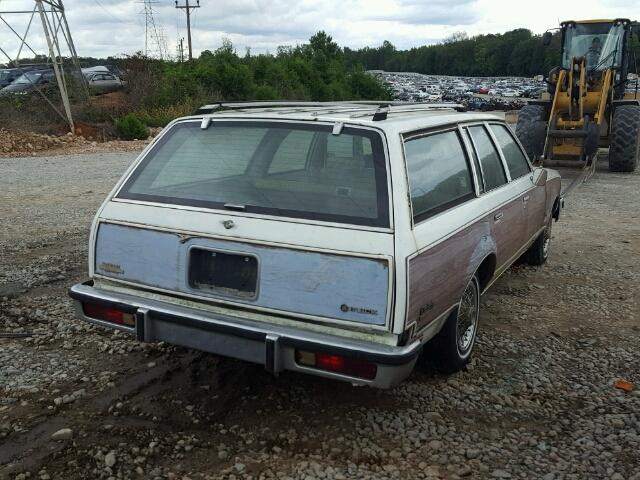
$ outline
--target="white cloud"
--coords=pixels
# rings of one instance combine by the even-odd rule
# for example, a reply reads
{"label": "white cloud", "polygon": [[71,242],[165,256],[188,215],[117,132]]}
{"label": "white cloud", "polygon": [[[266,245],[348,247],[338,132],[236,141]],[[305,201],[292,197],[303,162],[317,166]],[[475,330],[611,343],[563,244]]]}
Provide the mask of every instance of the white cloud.
{"label": "white cloud", "polygon": [[[240,53],[248,46],[255,52],[274,51],[280,45],[293,45],[304,42],[318,30],[324,29],[341,45],[355,48],[380,45],[386,38],[399,48],[407,48],[437,41],[463,29],[471,35],[482,33],[497,33],[521,27],[529,28],[538,33],[557,26],[559,21],[574,17],[576,12],[584,12],[579,16],[593,18],[640,17],[640,2],[624,0],[568,0],[563,3],[556,0],[539,0],[534,4],[502,0],[232,0],[200,0],[201,7],[192,14],[194,52],[220,47],[223,37],[230,38]],[[143,7],[140,0],[65,0],[68,18],[78,53],[87,56],[103,56],[127,53],[131,54],[144,49],[145,41]],[[175,54],[178,38],[187,36],[184,11],[174,9],[174,0],[158,0],[154,4],[156,27],[165,35],[169,53]],[[17,50],[18,40],[4,25],[0,24],[0,47],[13,56]],[[36,21],[30,38],[33,48],[45,54],[46,47],[41,28]],[[26,0],[0,0],[0,11],[32,8],[33,2]],[[4,15],[5,19],[23,33],[29,16]]]}

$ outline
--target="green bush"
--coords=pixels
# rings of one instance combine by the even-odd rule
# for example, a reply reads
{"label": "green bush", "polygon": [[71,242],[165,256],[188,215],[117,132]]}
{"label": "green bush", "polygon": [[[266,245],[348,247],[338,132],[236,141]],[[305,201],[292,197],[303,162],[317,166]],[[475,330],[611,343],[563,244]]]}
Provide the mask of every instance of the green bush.
{"label": "green bush", "polygon": [[168,123],[177,118],[193,114],[196,109],[209,102],[204,99],[199,101],[185,101],[181,103],[164,107],[160,107],[138,110],[134,113],[139,120],[149,127],[165,127]]}
{"label": "green bush", "polygon": [[150,132],[146,125],[134,114],[130,113],[123,117],[115,120],[115,127],[117,135],[121,138],[126,140],[145,139],[149,137]]}

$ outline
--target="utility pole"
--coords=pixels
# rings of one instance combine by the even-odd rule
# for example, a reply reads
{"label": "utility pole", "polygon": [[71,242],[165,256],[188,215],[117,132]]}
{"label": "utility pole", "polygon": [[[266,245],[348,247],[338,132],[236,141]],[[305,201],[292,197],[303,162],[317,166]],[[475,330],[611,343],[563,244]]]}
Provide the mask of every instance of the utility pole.
{"label": "utility pole", "polygon": [[190,5],[189,0],[184,0],[185,4],[180,6],[178,0],[175,0],[175,8],[180,9],[184,9],[186,13],[187,22],[188,40],[188,58],[190,61],[193,59],[192,50],[191,22],[191,16],[192,10],[195,10],[196,8],[200,8],[200,0],[196,0],[198,5]]}
{"label": "utility pole", "polygon": [[179,41],[179,47],[178,45],[179,51],[179,59],[182,64],[184,61],[184,38],[180,38]]}

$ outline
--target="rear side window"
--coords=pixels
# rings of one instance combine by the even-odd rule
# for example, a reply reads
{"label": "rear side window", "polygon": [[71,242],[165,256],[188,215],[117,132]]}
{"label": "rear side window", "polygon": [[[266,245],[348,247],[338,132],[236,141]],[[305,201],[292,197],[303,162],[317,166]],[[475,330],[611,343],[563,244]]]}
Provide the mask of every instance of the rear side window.
{"label": "rear side window", "polygon": [[515,142],[511,134],[504,125],[492,124],[491,129],[504,155],[512,179],[517,179],[530,173],[530,167],[522,151]]}
{"label": "rear side window", "polygon": [[460,203],[474,196],[474,187],[466,156],[457,133],[454,130],[405,141],[405,151],[414,221],[418,222],[430,216]]}
{"label": "rear side window", "polygon": [[485,190],[489,191],[507,183],[507,180],[503,165],[498,153],[486,130],[483,126],[475,126],[468,128],[470,132],[482,169]]}

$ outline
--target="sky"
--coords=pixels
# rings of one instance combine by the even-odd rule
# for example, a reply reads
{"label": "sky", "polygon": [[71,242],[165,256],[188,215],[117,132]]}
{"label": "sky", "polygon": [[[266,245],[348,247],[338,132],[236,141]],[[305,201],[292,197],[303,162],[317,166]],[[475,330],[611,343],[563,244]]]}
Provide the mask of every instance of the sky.
{"label": "sky", "polygon": [[[561,20],[587,18],[614,18],[623,17],[640,20],[640,0],[538,0],[534,2],[489,0],[200,0],[200,8],[194,10],[192,21],[194,55],[205,49],[214,50],[220,46],[224,38],[230,39],[241,55],[249,47],[252,53],[275,52],[278,46],[305,43],[316,31],[325,30],[342,46],[353,48],[379,45],[386,39],[400,49],[440,42],[454,32],[464,31],[471,35],[486,33],[500,33],[517,28],[528,28],[537,34],[556,27]],[[145,49],[145,18],[143,0],[63,0],[70,28],[78,55],[104,57],[111,55],[132,54]],[[174,0],[153,0],[154,19],[158,32],[164,36],[168,54],[176,56],[178,39],[183,36],[186,50],[186,18],[184,10],[176,10]],[[33,0],[0,0],[0,16],[20,34],[24,34],[30,15],[2,13],[19,10],[33,10]],[[0,63],[6,62],[6,56],[15,57],[20,42],[4,23],[0,23]],[[46,53],[46,44],[41,25],[35,20],[28,35],[28,42],[37,53]],[[151,55],[158,50],[153,40],[149,46]]]}

